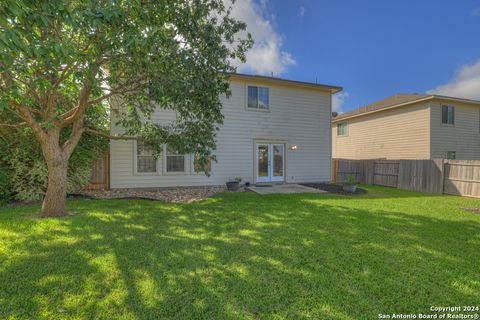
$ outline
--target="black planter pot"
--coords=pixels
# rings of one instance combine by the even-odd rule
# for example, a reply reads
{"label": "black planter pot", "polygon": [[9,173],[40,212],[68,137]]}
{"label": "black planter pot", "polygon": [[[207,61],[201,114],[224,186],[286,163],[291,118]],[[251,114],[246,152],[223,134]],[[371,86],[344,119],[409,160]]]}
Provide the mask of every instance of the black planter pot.
{"label": "black planter pot", "polygon": [[343,187],[343,189],[345,192],[354,193],[356,192],[357,185],[353,184],[344,184]]}
{"label": "black planter pot", "polygon": [[230,191],[238,191],[240,186],[240,185],[238,181],[228,181],[230,182],[226,182],[227,190]]}

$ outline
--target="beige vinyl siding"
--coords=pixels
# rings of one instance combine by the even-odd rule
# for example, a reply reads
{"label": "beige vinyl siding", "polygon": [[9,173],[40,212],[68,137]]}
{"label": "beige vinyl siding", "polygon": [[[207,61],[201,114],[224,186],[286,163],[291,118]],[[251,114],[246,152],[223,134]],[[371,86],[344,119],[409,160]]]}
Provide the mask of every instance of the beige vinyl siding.
{"label": "beige vinyl siding", "polygon": [[[431,158],[446,158],[447,151],[456,151],[456,159],[471,160],[475,160],[480,159],[480,109],[478,105],[458,102],[444,101],[437,99],[431,101]],[[444,105],[455,106],[455,121],[454,125],[442,124],[442,115],[441,106]]]}
{"label": "beige vinyl siding", "polygon": [[408,106],[391,109],[345,120],[339,121],[339,123],[348,122],[347,136],[337,136],[337,122],[332,125],[333,147],[333,158],[360,159],[371,159],[375,158],[398,159],[427,159],[430,157],[429,138],[430,133],[429,126],[430,117],[429,106],[427,102],[421,102]]}
{"label": "beige vinyl siding", "polygon": [[[222,96],[224,121],[217,136],[217,148],[215,152],[218,162],[212,162],[212,173],[210,177],[193,173],[192,163],[190,155],[186,155],[187,169],[186,174],[164,174],[134,175],[134,141],[111,141],[111,188],[118,188],[217,185],[223,184],[230,178],[237,176],[242,177],[243,182],[254,182],[254,140],[282,141],[286,143],[286,171],[286,182],[300,182],[329,181],[331,172],[331,93],[324,91],[288,86],[274,85],[257,80],[252,81],[232,79],[231,85],[232,95],[228,100]],[[270,111],[251,111],[246,109],[246,89],[248,85],[266,86],[270,90]],[[160,123],[167,123],[175,119],[175,113],[158,109],[153,118]],[[291,150],[291,145],[297,145],[297,150]],[[112,133],[120,129],[113,127]],[[160,167],[165,166],[161,162]]]}

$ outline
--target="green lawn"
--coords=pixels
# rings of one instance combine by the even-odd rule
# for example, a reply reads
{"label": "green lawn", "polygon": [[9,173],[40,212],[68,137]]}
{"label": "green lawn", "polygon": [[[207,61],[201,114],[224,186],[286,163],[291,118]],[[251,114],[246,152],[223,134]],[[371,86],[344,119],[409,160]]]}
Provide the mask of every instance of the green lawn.
{"label": "green lawn", "polygon": [[478,305],[480,301],[480,214],[462,211],[463,207],[480,207],[480,200],[449,196],[436,196],[368,186],[368,195],[352,197],[310,194],[260,196],[249,193],[233,193],[221,195],[193,204],[169,204],[152,201],[70,201],[67,208],[76,215],[63,219],[40,220],[34,217],[39,208],[0,209],[0,318],[27,319],[276,319],[377,319],[379,313],[428,313],[430,306]]}

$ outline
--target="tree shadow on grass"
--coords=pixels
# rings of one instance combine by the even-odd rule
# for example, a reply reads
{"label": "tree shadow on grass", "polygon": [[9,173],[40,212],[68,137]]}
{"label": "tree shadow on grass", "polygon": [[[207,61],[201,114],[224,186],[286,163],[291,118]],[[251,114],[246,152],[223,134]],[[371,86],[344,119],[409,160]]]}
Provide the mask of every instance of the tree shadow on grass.
{"label": "tree shadow on grass", "polygon": [[5,250],[11,254],[0,266],[0,317],[69,318],[194,319],[307,318],[338,319],[371,319],[379,313],[404,312],[428,312],[430,305],[468,305],[479,301],[480,221],[445,220],[426,215],[379,209],[359,209],[346,202],[337,202],[338,197],[320,197],[313,195],[298,195],[270,197],[246,194],[220,196],[196,204],[176,205],[145,201],[74,201],[69,204],[80,215],[53,223],[46,221],[33,222],[28,235],[16,234],[26,230],[19,224],[9,224],[6,228],[12,233]]}

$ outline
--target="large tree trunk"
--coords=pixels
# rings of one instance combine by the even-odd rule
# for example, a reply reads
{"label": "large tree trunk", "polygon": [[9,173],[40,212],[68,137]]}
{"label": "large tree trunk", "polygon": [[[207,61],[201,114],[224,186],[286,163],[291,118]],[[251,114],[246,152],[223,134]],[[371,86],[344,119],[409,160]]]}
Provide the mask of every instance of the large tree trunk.
{"label": "large tree trunk", "polygon": [[43,200],[42,209],[40,215],[42,217],[60,217],[66,215],[65,207],[67,191],[67,176],[69,157],[69,153],[66,154],[61,148],[59,143],[60,129],[52,129],[46,134],[45,139],[41,140],[43,154],[47,165],[48,173],[47,191]]}
{"label": "large tree trunk", "polygon": [[47,161],[48,173],[48,180],[47,191],[42,204],[41,217],[60,217],[66,215],[65,205],[67,192],[67,182],[68,160],[61,157],[54,160]]}
{"label": "large tree trunk", "polygon": [[67,215],[65,207],[67,192],[67,175],[70,156],[80,139],[84,130],[82,126],[83,124],[83,115],[74,124],[69,138],[61,147],[59,141],[61,129],[57,128],[48,131],[45,136],[41,137],[42,151],[47,164],[48,174],[48,180],[47,191],[42,206],[41,217],[59,217]]}

